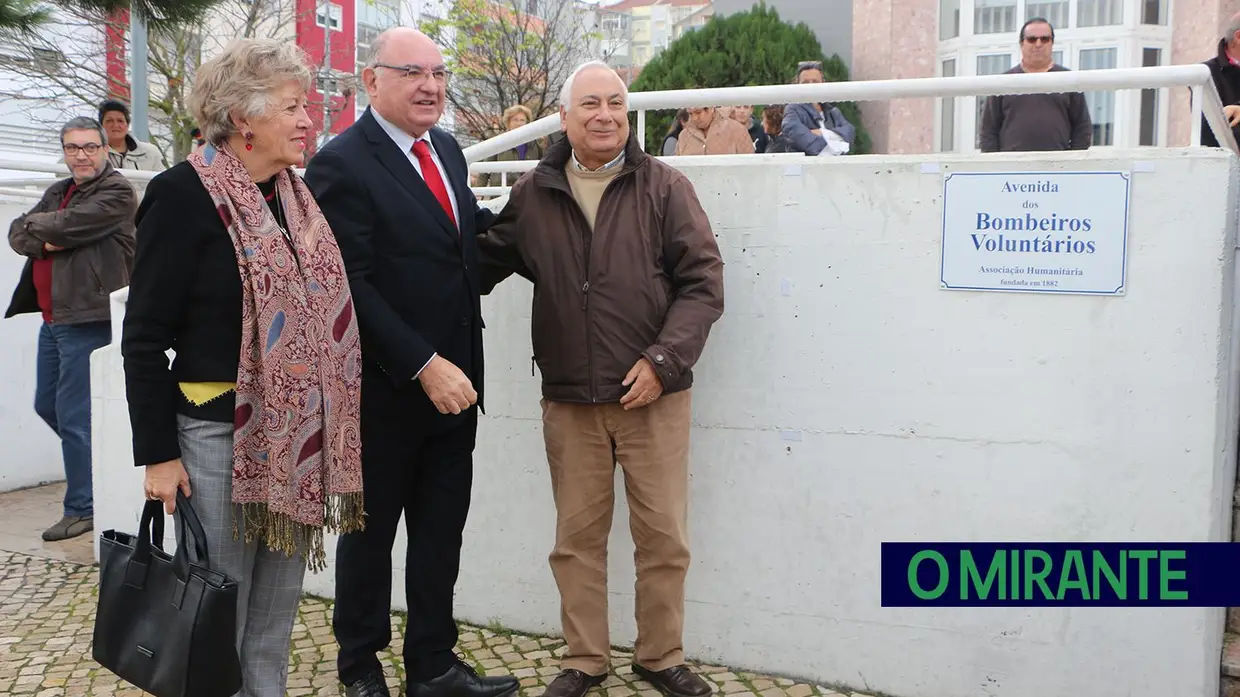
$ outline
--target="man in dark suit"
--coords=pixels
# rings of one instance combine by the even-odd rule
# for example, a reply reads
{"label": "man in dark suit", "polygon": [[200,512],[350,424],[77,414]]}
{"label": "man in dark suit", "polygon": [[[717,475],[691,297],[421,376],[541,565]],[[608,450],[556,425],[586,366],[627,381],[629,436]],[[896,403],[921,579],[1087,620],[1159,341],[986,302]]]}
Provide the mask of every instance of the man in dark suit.
{"label": "man in dark suit", "polygon": [[400,516],[405,515],[408,541],[405,583],[408,611],[404,648],[407,693],[412,697],[499,697],[517,692],[516,679],[480,677],[453,653],[458,637],[452,606],[464,526],[470,502],[473,452],[483,381],[483,355],[476,236],[494,217],[478,205],[468,185],[468,165],[454,137],[435,127],[443,111],[448,74],[440,50],[424,34],[402,26],[378,36],[362,75],[371,106],[357,123],[326,145],[309,163],[305,177],[338,240],[348,272],[363,340],[362,441],[366,529],[341,537],[335,562],[337,600],[332,624],[340,647],[338,671],[349,697],[389,697],[377,653],[390,644],[391,552]]}

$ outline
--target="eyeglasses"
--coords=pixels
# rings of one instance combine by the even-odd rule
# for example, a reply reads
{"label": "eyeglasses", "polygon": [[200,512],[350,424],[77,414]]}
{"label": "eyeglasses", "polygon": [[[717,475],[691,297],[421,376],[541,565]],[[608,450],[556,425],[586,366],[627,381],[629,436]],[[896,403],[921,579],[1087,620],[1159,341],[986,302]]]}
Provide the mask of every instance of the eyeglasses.
{"label": "eyeglasses", "polygon": [[450,80],[452,73],[447,69],[440,67],[428,71],[421,66],[411,65],[399,66],[377,63],[376,62],[375,67],[385,68],[403,73],[401,78],[414,82],[421,82],[429,76],[438,84],[445,84]]}
{"label": "eyeglasses", "polygon": [[1053,42],[1053,36],[1026,36],[1025,39],[1026,42],[1032,44],[1039,44],[1044,43],[1049,44]]}
{"label": "eyeglasses", "polygon": [[91,143],[84,145],[70,144],[62,144],[63,152],[69,156],[74,156],[80,152],[84,152],[89,156],[94,156],[103,146],[95,143]]}

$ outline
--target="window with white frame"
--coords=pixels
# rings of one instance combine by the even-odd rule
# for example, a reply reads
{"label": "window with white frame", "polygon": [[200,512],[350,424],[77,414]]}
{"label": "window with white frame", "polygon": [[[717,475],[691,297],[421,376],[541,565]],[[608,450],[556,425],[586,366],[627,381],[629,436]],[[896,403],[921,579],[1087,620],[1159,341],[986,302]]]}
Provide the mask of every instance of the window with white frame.
{"label": "window with white frame", "polygon": [[975,0],[974,17],[974,34],[983,34],[1012,32],[1017,30],[1017,0]]}
{"label": "window with white frame", "polygon": [[1054,64],[1063,66],[1063,50],[1056,50],[1052,52],[1052,63]]}
{"label": "window with white frame", "polygon": [[[955,150],[955,144],[954,140],[955,130],[956,98],[940,98],[940,152],[951,152]],[[956,58],[941,61],[941,73],[943,77],[956,77]]]}
{"label": "window with white frame", "polygon": [[1168,20],[1167,13],[1168,0],[1145,0],[1142,4],[1142,18],[1141,23],[1148,25],[1166,25]]}
{"label": "window with white frame", "polygon": [[[1114,144],[1115,115],[1115,91],[1110,91],[1086,92],[1085,97],[1093,127],[1093,146],[1108,146]],[[1078,56],[1079,70],[1111,69],[1116,67],[1117,48],[1104,48],[1080,49]]]}
{"label": "window with white frame", "polygon": [[[1140,101],[1139,146],[1153,146],[1158,145],[1160,128],[1159,121],[1159,103],[1161,90],[1155,89],[1143,89],[1141,93]],[[1144,48],[1142,52],[1142,67],[1152,67],[1161,65],[1163,52],[1160,48]]]}
{"label": "window with white frame", "polygon": [[940,0],[939,9],[939,40],[945,40],[955,38],[960,35],[960,22],[961,4],[960,0]]}
{"label": "window with white frame", "polygon": [[1077,27],[1111,26],[1122,24],[1124,0],[1078,0],[1077,11]]}
{"label": "window with white frame", "polygon": [[330,19],[330,28],[334,31],[340,31],[342,24],[342,6],[332,3],[318,3],[316,10],[316,22],[317,26],[326,28]]}
{"label": "window with white frame", "polygon": [[361,0],[356,6],[356,24],[360,27],[364,25],[380,29],[384,29],[399,25],[400,9],[399,0]]}
{"label": "window with white frame", "polygon": [[[976,75],[992,75],[1004,73],[1012,67],[1012,55],[1007,53],[999,54],[985,54],[977,56],[976,65]],[[975,146],[980,148],[980,137],[981,125],[986,101],[986,97],[976,97]]]}
{"label": "window with white frame", "polygon": [[1025,17],[1026,21],[1036,18],[1046,19],[1054,27],[1067,27],[1069,23],[1069,0],[1061,0],[1043,1],[1027,0]]}

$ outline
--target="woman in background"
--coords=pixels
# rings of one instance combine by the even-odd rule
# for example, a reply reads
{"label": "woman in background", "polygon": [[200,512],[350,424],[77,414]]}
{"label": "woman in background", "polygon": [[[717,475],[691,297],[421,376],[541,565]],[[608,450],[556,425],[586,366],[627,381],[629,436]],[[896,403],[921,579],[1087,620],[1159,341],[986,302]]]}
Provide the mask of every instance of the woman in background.
{"label": "woman in background", "polygon": [[[545,151],[539,139],[535,141],[519,145],[494,157],[490,161],[508,162],[512,161],[541,160]],[[506,131],[510,131],[530,123],[533,119],[532,111],[528,107],[517,104],[505,110],[503,116],[503,123]],[[497,187],[502,186],[502,174],[497,172],[482,174],[479,186],[488,187]],[[511,186],[522,174],[509,172],[507,176],[507,185]]]}

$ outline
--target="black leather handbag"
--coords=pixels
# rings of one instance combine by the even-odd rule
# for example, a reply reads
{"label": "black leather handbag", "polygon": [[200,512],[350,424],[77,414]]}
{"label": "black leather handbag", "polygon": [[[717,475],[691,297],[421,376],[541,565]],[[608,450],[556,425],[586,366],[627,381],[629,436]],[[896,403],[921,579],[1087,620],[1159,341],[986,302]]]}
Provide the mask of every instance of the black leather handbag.
{"label": "black leather handbag", "polygon": [[211,569],[204,531],[188,500],[178,491],[175,516],[181,540],[172,556],[163,551],[164,523],[163,502],[156,500],[145,503],[137,536],[109,529],[101,534],[99,599],[93,637],[93,659],[122,679],[156,697],[232,697],[243,684],[236,646],[236,614],[238,587],[237,581]]}

